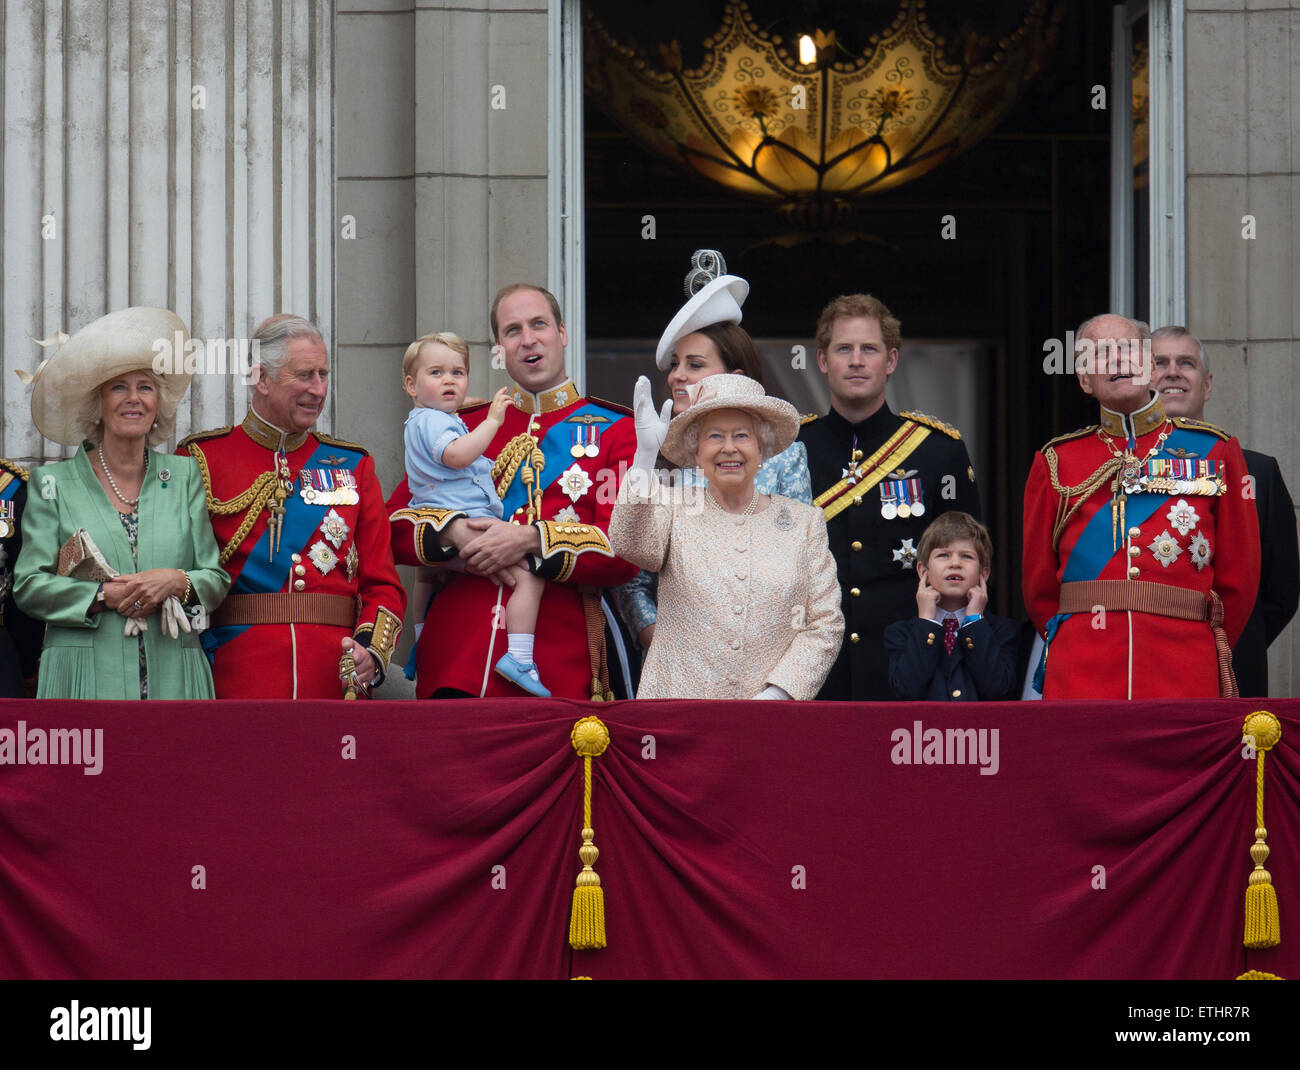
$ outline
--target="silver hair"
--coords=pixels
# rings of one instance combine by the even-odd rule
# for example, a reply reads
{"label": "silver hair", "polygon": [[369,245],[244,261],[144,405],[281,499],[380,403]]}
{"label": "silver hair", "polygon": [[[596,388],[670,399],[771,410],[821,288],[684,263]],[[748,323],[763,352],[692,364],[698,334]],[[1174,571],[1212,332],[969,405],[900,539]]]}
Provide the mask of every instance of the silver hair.
{"label": "silver hair", "polygon": [[[760,464],[777,454],[775,428],[768,421],[757,419],[753,413],[740,409],[754,424],[760,447]],[[697,453],[702,419],[696,419],[683,433],[682,443],[683,451],[687,456],[694,457]]]}
{"label": "silver hair", "polygon": [[1155,330],[1152,334],[1153,341],[1162,338],[1187,337],[1197,344],[1203,373],[1208,376],[1210,372],[1207,352],[1204,345],[1199,338],[1191,333],[1184,325],[1167,325]]}
{"label": "silver hair", "polygon": [[1082,322],[1075,331],[1076,339],[1084,335],[1088,328],[1103,318],[1112,317],[1122,319],[1131,324],[1134,328],[1139,339],[1146,339],[1151,337],[1151,330],[1145,322],[1115,313],[1106,312],[1095,315]]}
{"label": "silver hair", "polygon": [[257,345],[257,362],[272,379],[277,379],[288,358],[287,348],[290,341],[297,338],[312,338],[324,344],[324,339],[319,329],[306,318],[292,314],[280,314],[263,321],[253,335],[253,340]]}
{"label": "silver hair", "polygon": [[[155,421],[146,437],[147,445],[151,447],[159,445],[171,437],[175,428],[177,398],[171,398],[163,388],[162,381],[156,373],[147,369],[137,369],[149,377],[154,386],[158,405]],[[103,442],[104,432],[101,391],[103,386],[114,380],[108,380],[87,394],[77,415],[76,428],[85,440],[97,445]]]}

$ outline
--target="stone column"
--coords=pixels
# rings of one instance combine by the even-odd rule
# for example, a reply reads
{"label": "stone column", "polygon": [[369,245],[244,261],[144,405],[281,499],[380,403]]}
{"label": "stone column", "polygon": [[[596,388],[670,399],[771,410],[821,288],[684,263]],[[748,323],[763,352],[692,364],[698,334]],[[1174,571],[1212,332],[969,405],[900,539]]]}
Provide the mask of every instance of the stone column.
{"label": "stone column", "polygon": [[[4,11],[3,262],[2,295],[4,455],[29,463],[60,456],[60,447],[43,441],[31,426],[28,393],[12,372],[34,369],[45,354],[29,338],[74,331],[104,313],[133,304],[173,308],[199,339],[246,339],[260,320],[277,311],[295,311],[318,321],[328,341],[334,337],[332,4],[298,0],[9,0]],[[209,371],[196,377],[178,416],[178,434],[241,420],[247,405],[242,377]]]}

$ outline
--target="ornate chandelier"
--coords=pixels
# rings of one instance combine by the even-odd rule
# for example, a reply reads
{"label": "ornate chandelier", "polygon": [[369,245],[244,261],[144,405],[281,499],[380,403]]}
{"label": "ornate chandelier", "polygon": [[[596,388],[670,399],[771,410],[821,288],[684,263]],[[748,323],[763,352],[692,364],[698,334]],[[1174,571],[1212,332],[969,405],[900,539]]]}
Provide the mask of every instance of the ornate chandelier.
{"label": "ornate chandelier", "polygon": [[779,203],[782,214],[796,225],[817,230],[841,221],[857,198],[894,188],[929,171],[980,140],[998,124],[1039,69],[1054,42],[1061,11],[1048,12],[1048,0],[1034,0],[1020,25],[995,45],[971,30],[955,41],[936,34],[926,19],[923,0],[903,0],[889,28],[870,37],[863,55],[846,59],[832,28],[787,40],[757,28],[745,3],[727,4],[719,31],[704,41],[705,55],[697,68],[685,69],[679,42],[659,46],[655,63],[632,46],[615,41],[588,8],[585,15],[586,86],[596,103],[647,148],[728,189]]}

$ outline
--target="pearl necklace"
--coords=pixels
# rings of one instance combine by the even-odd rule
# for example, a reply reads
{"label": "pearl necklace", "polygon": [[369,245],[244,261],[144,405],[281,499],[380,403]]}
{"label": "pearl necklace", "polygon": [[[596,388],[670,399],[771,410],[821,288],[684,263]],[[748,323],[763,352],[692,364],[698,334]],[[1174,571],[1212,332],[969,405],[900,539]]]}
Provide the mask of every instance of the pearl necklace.
{"label": "pearl necklace", "polygon": [[[115,495],[126,505],[133,508],[139,504],[140,496],[133,499],[127,498],[121,491],[112,473],[109,469],[106,462],[102,442],[98,447],[98,455],[101,466]],[[148,450],[145,450],[144,472],[147,472],[148,462]],[[143,472],[140,486],[143,487]]]}
{"label": "pearl necklace", "polygon": [[739,517],[739,521],[742,522],[753,515],[759,495],[756,489],[752,493],[751,498],[745,510],[738,514],[731,513],[722,506],[713,495],[711,489],[706,491],[709,499],[719,510],[730,515]]}

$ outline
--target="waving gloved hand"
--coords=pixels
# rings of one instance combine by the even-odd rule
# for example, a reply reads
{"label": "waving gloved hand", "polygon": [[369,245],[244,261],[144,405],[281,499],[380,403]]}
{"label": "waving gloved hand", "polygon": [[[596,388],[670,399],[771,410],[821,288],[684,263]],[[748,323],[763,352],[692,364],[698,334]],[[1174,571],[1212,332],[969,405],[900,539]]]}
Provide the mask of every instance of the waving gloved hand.
{"label": "waving gloved hand", "polygon": [[652,388],[648,377],[640,376],[635,384],[633,396],[634,423],[637,437],[637,446],[633,467],[647,472],[653,471],[661,448],[665,439],[672,416],[672,399],[666,400],[660,410],[656,412],[652,397]]}

